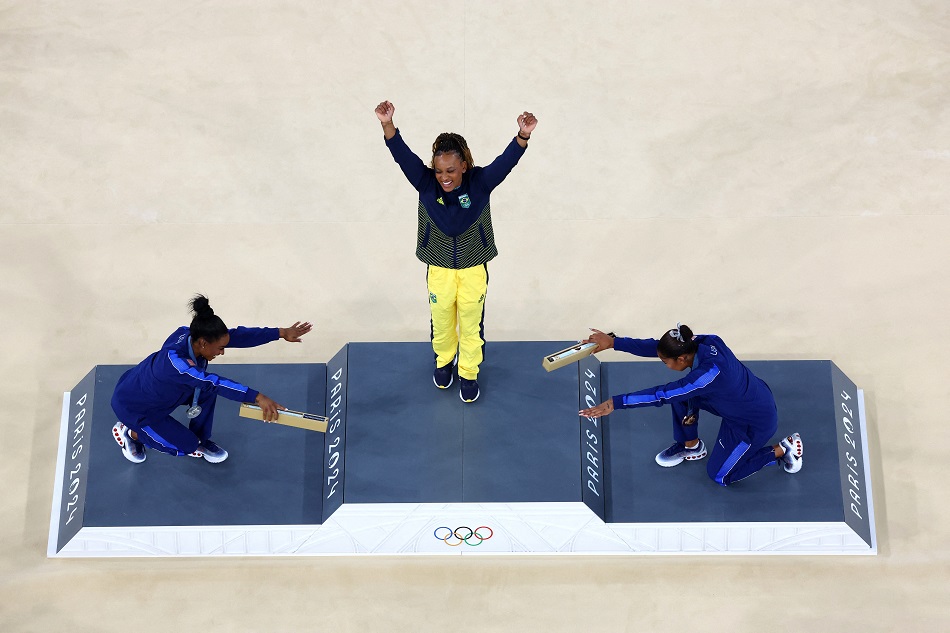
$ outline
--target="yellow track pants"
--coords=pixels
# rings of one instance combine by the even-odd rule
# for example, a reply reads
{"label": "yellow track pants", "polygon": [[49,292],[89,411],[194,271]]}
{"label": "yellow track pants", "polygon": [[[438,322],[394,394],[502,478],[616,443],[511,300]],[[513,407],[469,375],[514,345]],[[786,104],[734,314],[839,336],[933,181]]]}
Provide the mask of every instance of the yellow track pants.
{"label": "yellow track pants", "polygon": [[487,264],[463,269],[451,269],[428,265],[427,282],[431,315],[431,338],[438,368],[453,362],[458,353],[458,373],[460,377],[475,381],[484,355],[484,307],[488,283]]}

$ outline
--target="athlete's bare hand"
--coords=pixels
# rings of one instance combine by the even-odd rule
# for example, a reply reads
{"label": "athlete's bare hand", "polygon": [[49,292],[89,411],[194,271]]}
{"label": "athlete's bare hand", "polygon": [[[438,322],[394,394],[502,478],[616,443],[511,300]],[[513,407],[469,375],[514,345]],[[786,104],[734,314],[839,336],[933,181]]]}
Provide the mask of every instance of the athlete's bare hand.
{"label": "athlete's bare hand", "polygon": [[590,328],[592,334],[583,342],[588,343],[594,343],[598,346],[593,350],[595,354],[604,350],[614,348],[614,337],[608,334],[594,328]]}
{"label": "athlete's bare hand", "polygon": [[377,106],[375,110],[376,115],[381,123],[391,123],[393,118],[395,107],[390,101],[384,101]]}
{"label": "athlete's bare hand", "polygon": [[275,422],[278,418],[278,410],[286,410],[286,407],[277,403],[262,393],[258,393],[254,403],[261,408],[263,415],[264,422]]}
{"label": "athlete's bare hand", "polygon": [[519,133],[524,136],[530,136],[531,133],[535,128],[538,122],[537,118],[531,113],[526,111],[518,116],[517,120],[519,127]]}
{"label": "athlete's bare hand", "polygon": [[614,407],[612,399],[610,399],[596,406],[579,411],[579,415],[590,418],[599,418],[608,415],[614,411]]}
{"label": "athlete's bare hand", "polygon": [[308,333],[312,330],[312,324],[308,322],[295,322],[293,325],[287,328],[279,328],[279,336],[286,341],[291,342],[300,342],[301,337]]}

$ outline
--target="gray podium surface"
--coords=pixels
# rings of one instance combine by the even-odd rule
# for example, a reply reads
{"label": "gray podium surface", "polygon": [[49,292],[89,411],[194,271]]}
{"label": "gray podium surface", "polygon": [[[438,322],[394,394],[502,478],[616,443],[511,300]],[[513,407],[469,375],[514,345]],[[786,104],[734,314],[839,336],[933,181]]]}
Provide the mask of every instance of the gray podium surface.
{"label": "gray podium surface", "polygon": [[577,370],[574,366],[550,374],[541,368],[542,356],[571,343],[529,342],[489,342],[478,379],[483,394],[473,404],[460,401],[457,376],[449,389],[438,390],[432,382],[433,356],[429,343],[349,343],[348,367],[346,503],[419,503],[579,501],[580,495],[577,407]]}
{"label": "gray podium surface", "polygon": [[[876,553],[860,391],[829,361],[759,361],[746,364],[772,387],[779,409],[778,437],[797,430],[806,444],[803,471],[791,476],[776,464],[726,488],[708,478],[705,460],[661,469],[653,457],[672,442],[670,407],[617,411],[600,425],[578,416],[579,401],[601,402],[610,396],[681,378],[657,361],[602,363],[594,358],[547,373],[540,360],[570,342],[489,342],[479,378],[484,393],[474,404],[460,401],[457,382],[443,391],[432,384],[433,357],[429,343],[350,343],[325,364],[253,365],[214,364],[213,371],[256,388],[290,408],[332,416],[326,435],[238,417],[238,403],[218,398],[213,438],[231,453],[220,465],[150,450],[144,464],[127,462],[111,437],[115,417],[109,404],[116,382],[128,366],[98,366],[79,383],[64,403],[49,555],[85,556],[166,555],[282,555],[342,553],[581,552],[591,553],[698,552]],[[457,549],[434,533],[451,534],[455,526],[484,527],[491,540]],[[699,435],[709,444],[715,441],[720,420],[703,412]]]}
{"label": "gray podium surface", "polygon": [[[608,455],[606,464],[607,521],[620,523],[665,522],[751,522],[837,521],[843,516],[843,502],[840,490],[830,361],[754,361],[743,363],[755,374],[768,383],[775,397],[779,414],[779,426],[774,443],[791,432],[800,432],[805,446],[804,463],[801,471],[793,475],[786,474],[780,464],[769,466],[745,479],[724,488],[716,484],[707,476],[705,459],[664,469],[655,463],[655,454],[672,444],[672,420],[669,406],[621,410],[611,414],[605,426]],[[684,374],[670,370],[658,361],[606,363],[602,365],[605,394],[618,395],[680,379]],[[720,418],[702,411],[699,423],[700,436],[711,450],[718,434]]]}
{"label": "gray podium surface", "polygon": [[[213,465],[202,459],[175,457],[147,449],[147,461],[133,465],[123,457],[110,432],[117,418],[109,405],[116,382],[129,366],[98,366],[96,380],[96,406],[93,412],[88,477],[83,525],[91,527],[114,526],[176,526],[321,523],[323,434],[238,417],[238,403],[222,398],[217,398],[213,439],[230,452],[227,461]],[[323,414],[324,410],[326,365],[241,365],[213,364],[210,371],[256,388],[288,408]]]}

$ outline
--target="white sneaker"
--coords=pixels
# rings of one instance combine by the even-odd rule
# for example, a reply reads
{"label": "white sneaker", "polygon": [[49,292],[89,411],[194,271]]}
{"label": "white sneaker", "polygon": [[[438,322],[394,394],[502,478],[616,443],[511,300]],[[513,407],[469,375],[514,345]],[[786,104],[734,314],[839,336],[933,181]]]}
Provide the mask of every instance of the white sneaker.
{"label": "white sneaker", "polygon": [[198,448],[193,452],[188,455],[196,458],[202,458],[211,463],[219,463],[224,461],[228,456],[228,452],[209,439],[200,442]]}
{"label": "white sneaker", "polygon": [[707,453],[704,443],[700,440],[698,444],[692,448],[687,448],[683,442],[676,442],[666,449],[656,455],[656,462],[663,467],[671,467],[679,464],[685,460],[698,460],[706,457]]}
{"label": "white sneaker", "polygon": [[114,438],[119,445],[125,458],[134,463],[141,463],[146,459],[145,448],[143,444],[131,438],[128,427],[121,422],[117,422],[113,427],[113,434]]}
{"label": "white sneaker", "polygon": [[802,467],[803,443],[799,433],[793,433],[779,442],[785,452],[782,458],[784,470],[789,473],[797,473]]}

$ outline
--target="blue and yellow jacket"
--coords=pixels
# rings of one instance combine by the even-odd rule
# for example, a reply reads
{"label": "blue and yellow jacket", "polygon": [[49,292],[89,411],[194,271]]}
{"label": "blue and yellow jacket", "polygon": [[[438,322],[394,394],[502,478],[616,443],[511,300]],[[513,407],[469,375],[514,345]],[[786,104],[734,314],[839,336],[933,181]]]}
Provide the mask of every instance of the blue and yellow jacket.
{"label": "blue and yellow jacket", "polygon": [[462,184],[451,192],[444,192],[435,175],[434,170],[423,163],[406,144],[397,129],[396,134],[385,142],[393,157],[410,183],[419,193],[417,245],[416,257],[425,263],[449,269],[462,269],[483,264],[494,258],[498,253],[494,240],[490,209],[490,194],[507,176],[526,151],[513,139],[501,155],[485,167],[470,167],[463,177]]}
{"label": "blue and yellow jacket", "polygon": [[[699,335],[693,338],[699,343],[692,368],[683,379],[642,390],[612,397],[614,409],[683,404],[690,410],[705,410],[726,420],[747,424],[751,426],[767,425],[777,416],[774,398],[768,385],[741,363],[719,337],[714,335]],[[614,342],[615,349],[639,356],[657,358],[657,339],[634,339],[617,337]]]}
{"label": "blue and yellow jacket", "polygon": [[[240,402],[253,402],[259,393],[250,387],[206,371],[208,363],[205,359],[198,357],[196,362],[192,360],[189,348],[189,327],[183,326],[176,330],[164,343],[160,350],[152,354],[120,377],[111,402],[119,415],[127,413],[136,416],[167,416],[180,405],[191,405],[196,387],[201,389],[203,393],[213,393]],[[229,330],[230,338],[227,348],[245,348],[258,346],[279,339],[279,328],[256,328],[238,327]]]}

